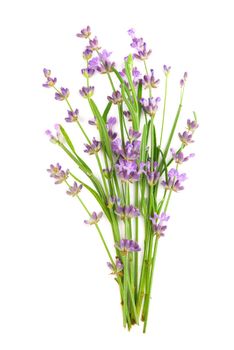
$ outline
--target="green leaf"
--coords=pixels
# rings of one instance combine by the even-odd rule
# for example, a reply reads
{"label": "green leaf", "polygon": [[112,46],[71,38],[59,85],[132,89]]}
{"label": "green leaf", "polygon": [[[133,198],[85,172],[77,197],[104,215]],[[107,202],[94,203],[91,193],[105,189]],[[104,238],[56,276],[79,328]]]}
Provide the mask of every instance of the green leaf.
{"label": "green leaf", "polygon": [[174,121],[169,137],[165,148],[164,153],[165,158],[166,158],[170,147],[173,136],[176,128],[177,124],[180,114],[182,106],[181,104],[180,104],[177,111]]}
{"label": "green leaf", "polygon": [[140,101],[140,100],[142,97],[142,84],[141,81],[138,85],[137,97],[138,103],[138,114],[139,123],[140,125],[140,121],[142,112],[142,106],[139,101]]}
{"label": "green leaf", "polygon": [[106,107],[103,113],[102,117],[105,123],[106,123],[108,114],[111,108],[112,104],[112,102],[109,102]]}
{"label": "green leaf", "polygon": [[73,153],[76,154],[76,152],[72,142],[64,128],[63,129],[62,125],[59,125],[60,130],[67,144]]}

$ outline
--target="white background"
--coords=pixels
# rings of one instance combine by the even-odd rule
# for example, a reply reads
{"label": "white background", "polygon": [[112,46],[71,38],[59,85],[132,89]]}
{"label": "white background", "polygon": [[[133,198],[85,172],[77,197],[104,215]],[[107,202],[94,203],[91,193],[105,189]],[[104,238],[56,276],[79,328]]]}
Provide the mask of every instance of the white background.
{"label": "white background", "polygon": [[[217,349],[234,350],[234,313],[233,252],[234,240],[233,219],[233,174],[232,170],[233,152],[233,12],[230,1],[116,1],[17,1],[8,1],[1,5],[0,19],[1,71],[0,79],[1,113],[1,171],[0,295],[0,350],[32,350],[87,349],[91,348],[114,349],[130,347],[134,349],[155,348],[160,350]],[[130,334],[123,330],[117,289],[106,267],[106,257],[95,230],[85,226],[83,222],[85,215],[76,202],[64,194],[65,187],[53,185],[45,170],[51,162],[60,161],[66,167],[71,165],[55,146],[47,142],[44,131],[56,122],[62,122],[66,113],[65,104],[54,100],[52,92],[41,87],[43,81],[42,68],[47,67],[52,69],[60,84],[71,89],[72,103],[82,111],[82,122],[86,127],[89,116],[77,91],[84,84],[79,72],[82,65],[81,53],[84,43],[74,35],[89,23],[105,48],[114,52],[113,57],[119,60],[129,52],[129,39],[125,31],[134,26],[139,36],[143,36],[153,50],[150,63],[162,79],[161,67],[164,63],[172,65],[171,84],[171,110],[175,111],[178,94],[177,84],[184,70],[189,71],[189,76],[183,120],[191,116],[190,111],[197,110],[200,125],[193,148],[197,156],[185,167],[189,177],[184,192],[173,198],[169,209],[171,217],[166,237],[160,242],[149,322],[148,333],[144,336],[137,327]],[[91,210],[99,208],[83,193]],[[104,219],[101,225],[107,238],[110,234]],[[100,91],[96,96],[106,96],[109,91]],[[76,134],[81,147],[83,140]],[[169,123],[174,116],[168,113]]]}

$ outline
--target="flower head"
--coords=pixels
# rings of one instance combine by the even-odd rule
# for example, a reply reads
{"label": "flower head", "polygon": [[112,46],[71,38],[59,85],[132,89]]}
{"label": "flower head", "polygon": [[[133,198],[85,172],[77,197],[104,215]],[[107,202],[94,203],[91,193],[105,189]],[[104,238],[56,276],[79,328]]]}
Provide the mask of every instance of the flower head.
{"label": "flower head", "polygon": [[180,87],[183,88],[187,80],[188,74],[189,73],[185,72],[182,79],[180,81]]}
{"label": "flower head", "polygon": [[115,211],[118,216],[123,220],[128,219],[130,219],[134,217],[138,217],[140,214],[140,210],[132,205],[126,206],[117,205],[116,207],[116,211]]}
{"label": "flower head", "polygon": [[146,113],[150,115],[152,117],[154,117],[158,108],[158,104],[160,101],[161,100],[160,97],[155,98],[151,97],[147,99],[143,98],[140,99],[140,102],[145,112]]}
{"label": "flower head", "polygon": [[44,75],[47,80],[43,85],[42,83],[42,86],[48,88],[52,87],[56,84],[57,80],[57,78],[52,78],[51,75],[51,70],[44,68],[43,71]]}
{"label": "flower head", "polygon": [[163,68],[163,69],[165,76],[168,76],[170,74],[171,66],[164,65]]}
{"label": "flower head", "polygon": [[124,267],[121,261],[117,256],[116,259],[115,265],[111,264],[113,263],[107,262],[107,265],[110,269],[112,271],[111,274],[118,275],[122,275],[121,271],[122,271]]}
{"label": "flower head", "polygon": [[148,183],[150,186],[154,186],[158,181],[160,177],[160,172],[158,170],[158,163],[156,162],[153,163],[153,167],[151,170],[151,163],[152,162],[148,161],[144,164],[141,165],[144,166],[144,170],[143,171],[147,179]]}
{"label": "flower head", "polygon": [[188,131],[192,132],[193,133],[199,126],[195,120],[190,121],[190,119],[188,119],[187,122],[187,127]]}
{"label": "flower head", "polygon": [[83,56],[84,60],[88,61],[92,58],[93,52],[91,49],[87,48],[83,51]]}
{"label": "flower head", "polygon": [[179,151],[181,152],[175,152],[175,151],[172,147],[171,150],[172,156],[176,163],[178,164],[182,164],[182,163],[187,161],[191,158],[195,156],[195,155],[196,154],[192,153],[185,157],[183,153],[183,152]]}
{"label": "flower head", "polygon": [[55,95],[55,99],[59,101],[62,101],[68,98],[70,93],[68,88],[64,88],[62,87],[61,86],[60,91],[56,92]]}
{"label": "flower head", "polygon": [[91,225],[95,224],[96,225],[100,220],[103,215],[103,213],[101,212],[97,214],[96,212],[93,212],[89,219],[88,220],[84,220],[84,223]]}
{"label": "flower head", "polygon": [[117,249],[121,251],[123,255],[125,255],[129,252],[139,252],[141,249],[138,243],[135,241],[127,239],[121,239],[120,242],[116,243],[115,246]]}
{"label": "flower head", "polygon": [[138,166],[137,162],[135,161],[131,161],[124,159],[121,157],[120,157],[117,162],[116,165],[116,171],[118,176],[122,182],[128,182],[133,183],[139,181],[142,171]]}
{"label": "flower head", "polygon": [[113,131],[113,128],[117,121],[118,120],[114,117],[110,117],[107,121],[106,126],[108,133],[109,136],[111,140],[112,140],[116,139],[117,135],[117,133]]}
{"label": "flower head", "polygon": [[128,111],[123,111],[124,116],[126,117],[129,122],[133,121],[132,120],[132,117],[130,112]]}
{"label": "flower head", "polygon": [[83,185],[82,187],[82,184],[81,184],[78,186],[77,182],[74,182],[73,186],[70,186],[68,191],[66,193],[71,196],[73,197],[79,194],[82,189]]}
{"label": "flower head", "polygon": [[78,120],[79,114],[79,110],[77,109],[75,109],[75,111],[68,110],[67,113],[68,111],[68,117],[65,118],[65,121],[70,123],[71,122],[76,122]]}
{"label": "flower head", "polygon": [[112,96],[109,96],[107,97],[108,101],[112,102],[114,104],[121,104],[123,99],[122,100],[122,96],[121,93],[117,90],[118,91],[114,91],[112,94]]}
{"label": "flower head", "polygon": [[46,129],[45,134],[49,137],[51,142],[54,143],[64,143],[64,138],[61,132],[60,126],[59,124],[55,124],[54,127],[56,132],[55,135],[51,132],[53,131],[47,130]]}
{"label": "flower head", "polygon": [[173,190],[174,192],[178,192],[184,189],[184,188],[181,183],[187,179],[186,173],[180,174],[179,173],[176,169],[172,168],[168,173],[168,177],[167,181],[164,181],[163,179],[162,183],[161,183],[166,190]]}
{"label": "flower head", "polygon": [[89,46],[88,44],[87,48],[93,51],[97,51],[101,49],[101,47],[100,47],[98,42],[98,38],[95,36],[94,38],[89,40]]}
{"label": "flower head", "polygon": [[160,82],[160,80],[155,78],[154,74],[154,70],[152,69],[151,68],[150,74],[146,75],[145,74],[142,81],[143,83],[143,85],[145,89],[148,88],[157,88]]}
{"label": "flower head", "polygon": [[184,146],[185,144],[185,146],[189,144],[194,142],[194,140],[192,140],[193,133],[192,135],[192,133],[190,134],[186,131],[185,130],[182,134],[180,133],[178,134],[181,141]]}
{"label": "flower head", "polygon": [[92,96],[94,92],[94,86],[89,86],[91,87],[81,87],[83,88],[79,90],[81,96],[85,98],[89,98],[92,97]]}
{"label": "flower head", "polygon": [[61,166],[58,162],[56,165],[51,164],[49,169],[46,170],[50,173],[50,177],[54,178],[56,180],[55,183],[56,184],[60,184],[66,180],[68,178],[69,174],[69,170],[67,169],[66,171],[62,170]]}
{"label": "flower head", "polygon": [[141,134],[140,132],[135,130],[131,127],[130,126],[129,133],[129,138],[131,141],[134,140],[138,139],[141,135]]}
{"label": "flower head", "polygon": [[85,144],[86,149],[83,151],[91,155],[95,154],[99,152],[101,148],[101,142],[96,140],[95,137],[94,137],[91,144]]}
{"label": "flower head", "polygon": [[85,39],[89,38],[91,34],[91,30],[90,26],[87,26],[87,27],[81,30],[80,33],[76,34],[77,37],[81,38],[85,38]]}
{"label": "flower head", "polygon": [[95,69],[91,68],[87,67],[89,68],[85,68],[81,70],[82,75],[87,78],[91,78],[94,74],[95,73]]}
{"label": "flower head", "polygon": [[163,223],[166,222],[169,220],[170,216],[167,216],[166,213],[161,213],[163,214],[159,215],[156,213],[155,212],[153,217],[150,217],[151,223],[152,221],[152,226],[154,234],[159,238],[159,237],[164,236],[165,232],[167,226]]}

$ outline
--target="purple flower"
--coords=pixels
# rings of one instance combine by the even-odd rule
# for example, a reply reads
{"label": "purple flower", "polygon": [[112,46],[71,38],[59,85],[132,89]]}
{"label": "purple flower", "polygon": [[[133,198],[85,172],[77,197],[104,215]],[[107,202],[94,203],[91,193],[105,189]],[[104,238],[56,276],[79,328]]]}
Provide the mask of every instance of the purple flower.
{"label": "purple flower", "polygon": [[117,205],[116,208],[115,213],[123,220],[127,219],[131,219],[131,218],[140,216],[140,212],[138,208],[134,207],[133,205],[125,206]]}
{"label": "purple flower", "polygon": [[89,60],[88,64],[88,68],[92,69],[97,70],[98,65],[99,67],[100,61],[99,57],[95,57],[93,58],[90,60]]}
{"label": "purple flower", "polygon": [[53,134],[50,130],[46,130],[45,133],[48,137],[49,136],[51,142],[54,143],[64,143],[64,141],[65,141],[63,136],[61,132],[60,126],[59,124],[55,124],[54,126],[56,133],[54,136]]}
{"label": "purple flower", "polygon": [[143,80],[143,84],[144,88],[157,88],[160,82],[160,80],[155,78],[154,74],[154,70],[152,68],[149,75],[144,75]]}
{"label": "purple flower", "polygon": [[82,75],[87,78],[91,78],[94,74],[95,73],[95,69],[91,68],[85,68],[81,70]]}
{"label": "purple flower", "polygon": [[130,161],[126,160],[121,157],[120,157],[117,162],[116,165],[116,170],[117,174],[122,182],[129,182],[133,183],[139,181],[141,173],[142,173],[142,169],[137,166],[139,165],[135,162],[137,161]]}
{"label": "purple flower", "polygon": [[95,116],[94,119],[88,120],[88,124],[92,125],[97,127],[97,121]]}
{"label": "purple flower", "polygon": [[69,174],[69,170],[67,169],[66,171],[62,170],[62,169],[59,163],[55,164],[57,165],[53,165],[51,164],[49,169],[46,170],[50,173],[50,177],[54,178],[56,180],[55,183],[56,184],[60,184],[66,180],[68,178]]}
{"label": "purple flower", "polygon": [[185,173],[181,174],[179,174],[179,173],[176,169],[172,168],[168,173],[168,180],[166,181],[163,180],[162,183],[161,183],[166,190],[173,190],[174,192],[178,192],[184,189],[183,185],[182,187],[182,182],[186,180],[187,178]]}
{"label": "purple flower", "polygon": [[118,204],[120,200],[116,197],[114,196],[110,196],[107,201],[107,207],[111,209],[113,208],[113,206],[117,204],[117,202]]}
{"label": "purple flower", "polygon": [[91,144],[85,144],[86,149],[83,151],[91,155],[95,154],[99,152],[101,148],[101,142],[96,140],[95,137],[94,137]]}
{"label": "purple flower", "polygon": [[110,117],[107,122],[106,125],[108,133],[109,136],[111,140],[112,140],[116,139],[117,135],[117,133],[115,132],[113,132],[113,128],[117,121],[115,117]]}
{"label": "purple flower", "polygon": [[130,36],[130,37],[134,38],[135,36],[135,30],[132,28],[131,28],[127,31]]}
{"label": "purple flower", "polygon": [[102,74],[109,73],[107,72],[112,72],[112,71],[115,66],[115,62],[111,62],[109,59],[111,52],[106,52],[108,51],[104,50],[99,54],[99,64],[96,69],[98,69],[96,70]]}
{"label": "purple flower", "polygon": [[121,93],[117,90],[118,91],[114,91],[112,94],[112,96],[109,96],[107,97],[108,101],[112,102],[114,104],[121,104],[123,99],[122,100],[122,96]]}
{"label": "purple flower", "polygon": [[129,122],[133,121],[132,120],[132,117],[130,112],[128,111],[123,111],[124,116],[126,117]]}
{"label": "purple flower", "polygon": [[123,265],[121,261],[118,257],[116,257],[116,261],[115,265],[111,264],[113,263],[107,262],[107,266],[109,267],[112,272],[111,274],[120,275],[122,275],[121,272],[122,271],[124,266]]}
{"label": "purple flower", "polygon": [[140,99],[140,102],[145,112],[151,116],[151,117],[155,116],[156,112],[158,109],[158,104],[160,101],[161,100],[160,97],[155,98],[151,97],[147,99],[143,98]]}
{"label": "purple flower", "polygon": [[170,74],[171,66],[167,66],[165,65],[164,64],[163,69],[165,76],[168,76]]}
{"label": "purple flower", "polygon": [[158,169],[158,162],[154,162],[152,171],[151,169],[151,162],[149,161],[145,163],[144,165],[142,162],[142,166],[143,168],[143,164],[145,168],[143,171],[146,176],[148,183],[150,186],[154,186],[158,181],[160,177],[160,172],[156,169]]}
{"label": "purple flower", "polygon": [[175,152],[175,151],[172,147],[171,150],[172,156],[176,163],[179,164],[183,164],[181,163],[185,162],[189,160],[189,158],[196,156],[195,155],[194,153],[189,154],[186,158],[183,153],[184,152]]}
{"label": "purple flower", "polygon": [[188,74],[186,71],[183,76],[183,79],[180,80],[180,87],[183,88],[187,79],[188,75]]}
{"label": "purple flower", "polygon": [[126,255],[129,252],[139,252],[141,249],[136,241],[125,239],[121,239],[120,242],[116,243],[115,246],[116,248],[122,252],[122,254]]}
{"label": "purple flower", "polygon": [[101,47],[100,47],[98,42],[98,38],[95,36],[94,38],[89,40],[89,46],[88,44],[87,48],[93,51],[97,51],[101,49]]}
{"label": "purple flower", "polygon": [[192,133],[190,134],[186,131],[185,130],[182,134],[180,133],[178,134],[181,141],[184,146],[185,144],[185,146],[189,144],[195,142],[192,139],[193,134]]}
{"label": "purple flower", "polygon": [[82,189],[83,185],[82,187],[82,184],[81,184],[78,186],[77,182],[74,182],[73,186],[70,186],[68,191],[66,193],[69,195],[74,197],[75,196],[79,194]]}
{"label": "purple flower", "polygon": [[97,214],[96,212],[93,212],[91,216],[88,220],[84,220],[84,223],[91,225],[95,224],[96,225],[100,220],[103,215],[103,213],[101,212]]}
{"label": "purple flower", "polygon": [[67,113],[68,111],[68,117],[65,118],[65,121],[70,123],[71,122],[76,122],[78,120],[79,114],[79,110],[77,109],[74,110],[76,111],[72,111],[68,110]]}
{"label": "purple flower", "polygon": [[151,223],[152,221],[152,226],[154,234],[159,238],[159,237],[164,236],[165,231],[167,227],[164,223],[165,222],[166,222],[169,220],[170,216],[167,216],[166,213],[161,213],[163,214],[159,215],[156,213],[155,212],[153,217],[150,217]]}
{"label": "purple flower", "polygon": [[55,99],[59,101],[62,101],[68,98],[70,93],[68,88],[65,88],[61,87],[59,92],[56,92],[55,95]]}
{"label": "purple flower", "polygon": [[131,127],[130,126],[129,132],[129,136],[130,140],[134,140],[138,139],[141,135],[141,134],[140,132],[135,130]]}
{"label": "purple flower", "polygon": [[147,49],[146,44],[147,43],[144,43],[142,48],[137,51],[138,52],[134,54],[134,58],[144,61],[144,60],[148,59],[148,58],[152,52],[151,48],[150,50]]}
{"label": "purple flower", "polygon": [[187,129],[193,133],[199,126],[195,120],[192,121],[191,122],[189,118],[187,121]]}
{"label": "purple flower", "polygon": [[83,56],[84,60],[88,61],[89,60],[92,58],[93,52],[93,51],[88,48],[87,47],[83,53]]}
{"label": "purple flower", "polygon": [[54,87],[54,86],[56,83],[57,82],[57,78],[52,78],[51,75],[51,70],[44,68],[43,71],[44,75],[46,78],[47,79],[46,83],[42,84],[42,86],[47,88]]}
{"label": "purple flower", "polygon": [[85,38],[85,39],[89,38],[89,37],[91,34],[91,30],[90,26],[85,27],[87,28],[82,29],[80,33],[76,34],[77,37],[81,38]]}
{"label": "purple flower", "polygon": [[127,141],[125,145],[125,149],[123,151],[122,145],[122,141],[118,138],[117,138],[113,141],[112,142],[112,150],[116,155],[120,155],[125,159],[129,161],[139,159],[140,153],[140,141],[136,140],[131,141]]}
{"label": "purple flower", "polygon": [[85,98],[89,98],[92,97],[92,96],[94,92],[94,86],[89,86],[91,87],[82,87],[81,91],[80,89],[79,91],[81,96]]}

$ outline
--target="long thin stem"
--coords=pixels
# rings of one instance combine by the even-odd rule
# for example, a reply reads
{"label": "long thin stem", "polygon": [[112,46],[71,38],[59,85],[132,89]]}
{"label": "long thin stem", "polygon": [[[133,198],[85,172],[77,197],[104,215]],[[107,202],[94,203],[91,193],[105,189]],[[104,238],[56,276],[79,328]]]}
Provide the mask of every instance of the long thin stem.
{"label": "long thin stem", "polygon": [[163,114],[162,119],[161,130],[160,137],[159,148],[161,149],[162,140],[164,128],[165,115],[166,109],[167,93],[168,79],[168,75],[166,75],[165,82],[165,88],[164,97]]}

